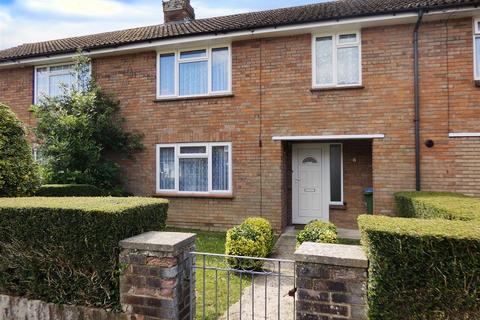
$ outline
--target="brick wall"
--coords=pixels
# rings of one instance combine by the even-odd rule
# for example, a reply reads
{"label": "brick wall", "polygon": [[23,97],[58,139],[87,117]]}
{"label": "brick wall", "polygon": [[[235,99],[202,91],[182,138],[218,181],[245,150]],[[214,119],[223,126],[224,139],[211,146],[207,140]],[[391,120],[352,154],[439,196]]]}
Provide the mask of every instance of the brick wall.
{"label": "brick wall", "polygon": [[[289,177],[284,174],[288,165],[282,143],[271,139],[275,135],[310,135],[384,133],[386,138],[373,141],[371,154],[372,180],[376,213],[391,214],[393,209],[393,192],[413,189],[415,185],[413,107],[412,37],[413,25],[401,25],[362,29],[362,71],[364,89],[311,91],[311,35],[305,35],[233,42],[232,47],[233,97],[155,102],[155,52],[148,52],[100,58],[93,60],[93,74],[103,88],[117,96],[122,104],[122,115],[127,118],[126,129],[144,132],[146,151],[123,163],[123,176],[127,188],[136,194],[149,195],[155,193],[155,144],[178,142],[231,141],[233,146],[233,199],[219,199],[171,198],[168,223],[177,225],[221,229],[239,223],[249,215],[264,215],[278,230],[288,222],[288,192],[284,189]],[[479,101],[480,89],[473,85],[472,30],[471,18],[424,23],[420,33],[420,55],[422,119],[422,141],[433,138],[435,145],[431,150],[422,145],[422,182],[425,189],[445,189],[480,195],[479,172],[480,163],[474,155],[480,146],[479,139],[448,139],[448,131],[477,131],[480,123]],[[31,102],[32,67],[0,72],[0,101],[10,104],[23,121],[31,123],[27,109]],[[356,210],[349,221],[331,214],[341,225],[352,226],[356,215],[363,212],[363,197],[359,194],[360,186],[352,186],[352,190],[344,190],[355,195],[348,205]],[[258,147],[261,135],[263,148]]]}

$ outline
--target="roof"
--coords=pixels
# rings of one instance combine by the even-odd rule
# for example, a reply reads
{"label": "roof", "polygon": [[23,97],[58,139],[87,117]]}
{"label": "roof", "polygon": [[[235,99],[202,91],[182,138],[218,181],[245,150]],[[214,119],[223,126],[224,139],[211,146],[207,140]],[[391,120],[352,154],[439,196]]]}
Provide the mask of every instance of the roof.
{"label": "roof", "polygon": [[480,5],[480,0],[338,0],[333,1],[293,7],[254,12],[194,20],[187,22],[170,23],[76,37],[26,44],[0,51],[0,62],[56,54],[71,53],[81,49],[86,50],[117,47],[121,45],[165,39],[205,34],[223,33],[261,28],[323,21],[327,20],[359,17],[417,11],[421,9],[428,10],[435,10]]}

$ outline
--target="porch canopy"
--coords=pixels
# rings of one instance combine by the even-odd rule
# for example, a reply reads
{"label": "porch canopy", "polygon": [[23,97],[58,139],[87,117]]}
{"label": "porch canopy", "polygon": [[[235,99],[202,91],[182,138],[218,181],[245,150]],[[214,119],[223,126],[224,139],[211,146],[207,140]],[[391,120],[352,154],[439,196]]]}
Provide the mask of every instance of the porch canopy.
{"label": "porch canopy", "polygon": [[339,140],[350,140],[373,139],[384,139],[384,134],[346,134],[344,135],[331,135],[309,136],[273,136],[271,140],[278,141],[318,141]]}

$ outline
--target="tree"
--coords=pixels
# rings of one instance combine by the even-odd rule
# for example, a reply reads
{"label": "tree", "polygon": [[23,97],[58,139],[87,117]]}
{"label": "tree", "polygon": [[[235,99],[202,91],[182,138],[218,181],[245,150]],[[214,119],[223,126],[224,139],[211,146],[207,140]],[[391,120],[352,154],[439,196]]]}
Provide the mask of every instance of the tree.
{"label": "tree", "polygon": [[63,86],[62,95],[55,97],[42,97],[37,105],[32,106],[31,110],[37,118],[36,135],[40,143],[40,149],[43,159],[43,166],[44,177],[48,183],[81,183],[92,184],[106,190],[112,190],[118,188],[120,184],[119,173],[119,164],[113,160],[122,157],[131,157],[134,153],[143,149],[140,134],[125,132],[122,128],[125,119],[119,116],[120,103],[111,96],[105,93],[90,77],[90,62],[87,57],[79,53],[75,60],[75,66],[72,75],[76,79],[71,87]]}
{"label": "tree", "polygon": [[33,159],[32,150],[27,141],[25,129],[22,123],[10,109],[8,106],[0,103],[0,197],[26,196],[32,194],[39,185],[39,181],[38,168]]}

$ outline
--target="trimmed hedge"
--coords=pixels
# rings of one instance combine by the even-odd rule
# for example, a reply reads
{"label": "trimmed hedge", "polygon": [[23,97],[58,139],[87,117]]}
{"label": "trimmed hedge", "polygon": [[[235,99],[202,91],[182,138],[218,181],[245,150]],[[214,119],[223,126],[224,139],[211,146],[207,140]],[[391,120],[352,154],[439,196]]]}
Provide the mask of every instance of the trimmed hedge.
{"label": "trimmed hedge", "polygon": [[296,242],[298,248],[303,242],[331,243],[337,243],[337,229],[335,225],[331,223],[318,220],[313,220],[304,227],[304,229],[299,232],[296,237]]}
{"label": "trimmed hedge", "polygon": [[396,194],[397,206],[401,215],[414,218],[403,218],[365,215],[360,216],[358,220],[362,236],[362,244],[366,247],[370,262],[369,267],[368,301],[370,319],[477,319],[480,312],[480,224],[477,218],[478,206],[471,206],[480,199],[450,193],[400,193]]}
{"label": "trimmed hedge", "polygon": [[473,220],[480,220],[480,199],[457,193],[439,192],[397,192],[395,197],[398,214],[404,217],[431,218],[438,218],[452,220],[462,220],[466,221]]}
{"label": "trimmed hedge", "polygon": [[11,295],[20,296],[56,303],[92,306],[115,310],[119,310],[119,274],[121,267],[118,261],[119,241],[146,231],[164,230],[168,204],[167,200],[148,198],[114,198],[110,197],[74,198],[58,198],[32,197],[15,199],[9,198],[0,199],[0,292]]}
{"label": "trimmed hedge", "polygon": [[87,197],[104,196],[105,192],[101,189],[95,186],[86,184],[46,184],[48,185],[43,185],[35,192],[35,196],[46,197]]}
{"label": "trimmed hedge", "polygon": [[[265,258],[270,254],[273,247],[273,231],[267,219],[253,217],[245,220],[243,223],[228,230],[226,236],[225,253],[228,255]],[[263,267],[264,261],[260,260],[233,258],[229,258],[227,261],[231,267],[242,269],[260,269]]]}

